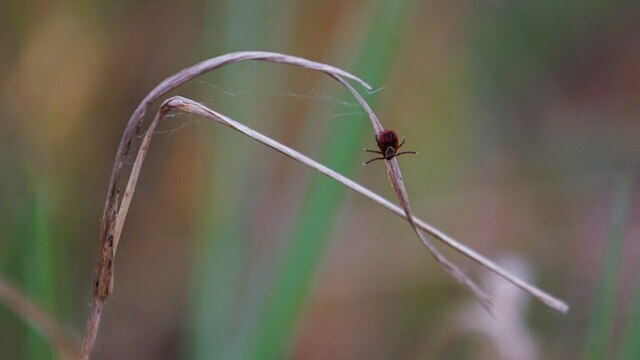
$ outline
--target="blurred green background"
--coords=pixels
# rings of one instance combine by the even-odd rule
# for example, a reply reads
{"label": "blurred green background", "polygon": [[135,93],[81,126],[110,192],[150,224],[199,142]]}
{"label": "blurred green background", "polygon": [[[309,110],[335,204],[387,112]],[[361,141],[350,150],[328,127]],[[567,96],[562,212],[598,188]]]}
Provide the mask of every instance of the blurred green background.
{"label": "blurred green background", "polygon": [[[104,313],[95,359],[496,359],[640,358],[640,288],[637,274],[640,257],[640,194],[637,190],[640,153],[640,6],[637,1],[264,1],[29,1],[5,0],[0,3],[0,273],[55,317],[74,338],[80,339],[89,309],[102,208],[115,152],[129,115],[148,91],[167,76],[202,59],[237,50],[265,50],[281,52],[335,65],[362,77],[379,91],[365,95],[385,125],[407,138],[406,148],[420,154],[400,158],[414,213],[571,304],[569,315],[557,315],[512,287],[488,276],[475,264],[447,251],[468,273],[478,277],[496,301],[496,320],[488,319],[470,296],[438,267],[404,221],[299,164],[232,131],[191,115],[177,114],[162,122],[143,168],[116,261],[115,291]],[[361,166],[370,157],[360,149],[375,147],[372,130],[364,113],[336,82],[312,71],[276,64],[250,62],[225,66],[176,90],[293,147],[393,200],[382,162]],[[45,339],[0,304],[0,359],[58,359]]]}

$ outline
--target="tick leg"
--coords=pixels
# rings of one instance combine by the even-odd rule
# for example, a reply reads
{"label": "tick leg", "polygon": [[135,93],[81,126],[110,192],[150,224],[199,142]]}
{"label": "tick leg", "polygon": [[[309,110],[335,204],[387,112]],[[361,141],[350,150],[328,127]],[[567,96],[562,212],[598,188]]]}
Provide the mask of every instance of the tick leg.
{"label": "tick leg", "polygon": [[402,147],[405,143],[405,140],[407,140],[403,137],[401,142],[398,147],[398,149]]}
{"label": "tick leg", "polygon": [[363,149],[364,151],[374,153],[383,155],[382,154],[382,152],[375,150]]}
{"label": "tick leg", "polygon": [[413,151],[402,151],[404,152],[397,153],[396,152],[395,157],[405,154],[417,154],[417,152]]}
{"label": "tick leg", "polygon": [[364,163],[363,165],[366,165],[374,161],[379,160],[385,160],[385,158],[383,157],[376,157],[378,158],[374,158]]}

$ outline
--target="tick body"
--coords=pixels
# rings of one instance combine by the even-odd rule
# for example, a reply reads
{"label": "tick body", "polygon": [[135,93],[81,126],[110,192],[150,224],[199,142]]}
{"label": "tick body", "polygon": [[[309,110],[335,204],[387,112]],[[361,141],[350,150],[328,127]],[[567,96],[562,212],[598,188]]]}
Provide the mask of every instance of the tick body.
{"label": "tick body", "polygon": [[398,137],[394,130],[386,129],[381,132],[375,137],[379,151],[373,150],[364,149],[365,151],[374,153],[382,155],[382,157],[377,157],[366,162],[365,165],[377,160],[390,160],[397,156],[405,154],[417,154],[413,151],[409,151],[397,152],[405,143],[404,137],[400,143]]}

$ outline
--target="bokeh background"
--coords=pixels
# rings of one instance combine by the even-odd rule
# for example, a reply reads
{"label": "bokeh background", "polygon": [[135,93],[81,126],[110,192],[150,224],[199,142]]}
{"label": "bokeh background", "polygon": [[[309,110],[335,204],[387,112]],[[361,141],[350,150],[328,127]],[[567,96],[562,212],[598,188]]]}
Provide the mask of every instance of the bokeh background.
{"label": "bokeh background", "polygon": [[[194,116],[175,114],[163,121],[151,147],[128,218],[116,262],[115,292],[105,309],[95,359],[506,359],[638,358],[640,227],[639,155],[640,150],[640,4],[636,1],[414,1],[111,1],[4,1],[0,3],[0,275],[55,317],[76,341],[82,336],[91,297],[101,213],[115,151],[129,115],[148,91],[170,74],[206,58],[237,50],[271,50],[339,66],[367,80],[377,91],[365,95],[385,125],[407,138],[406,148],[420,154],[399,158],[415,214],[571,304],[569,315],[558,315],[449,250],[445,252],[493,293],[497,313],[495,321],[479,310],[472,297],[439,268],[405,222],[360,196],[237,133]],[[318,73],[279,64],[250,62],[223,67],[176,90],[293,147],[393,200],[382,162],[361,166],[369,157],[361,148],[376,146],[366,115],[336,82]],[[0,305],[0,359],[58,359],[46,340],[5,306]]]}

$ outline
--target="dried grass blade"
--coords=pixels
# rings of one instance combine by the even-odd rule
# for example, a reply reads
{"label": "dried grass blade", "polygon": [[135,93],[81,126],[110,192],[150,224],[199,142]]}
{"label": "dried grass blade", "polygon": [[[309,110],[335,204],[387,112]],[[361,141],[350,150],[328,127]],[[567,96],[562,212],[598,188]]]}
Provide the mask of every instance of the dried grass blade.
{"label": "dried grass blade", "polygon": [[414,216],[407,216],[405,210],[350,179],[290,148],[254,130],[192,100],[177,96],[165,101],[165,106],[205,117],[238,131],[311,168],[318,171],[375,202],[399,216],[414,222],[417,228],[421,229],[465,256],[475,261],[536,298],[547,306],[559,312],[566,313],[569,308],[566,303],[526,282],[518,278],[492,261],[454,239],[435,227]]}
{"label": "dried grass blade", "polygon": [[[130,152],[134,136],[140,132],[145,113],[151,104],[175,88],[204,73],[225,65],[241,61],[252,60],[271,62],[292,65],[323,72],[333,77],[346,78],[357,82],[367,89],[372,89],[365,81],[341,69],[328,65],[293,56],[271,52],[251,51],[246,51],[227,54],[203,61],[179,72],[167,78],[152,90],[141,102],[131,116],[120,142],[115,158],[104,208],[100,232],[100,246],[94,292],[91,308],[85,331],[81,352],[82,359],[88,359],[95,344],[104,303],[111,293],[113,288],[113,264],[122,229],[140,170],[134,168],[135,176],[130,176],[127,187],[122,199],[119,186],[120,179],[126,156]],[[146,152],[137,154],[142,156],[140,166]]]}
{"label": "dried grass blade", "polygon": [[462,285],[468,289],[479,301],[484,308],[490,313],[492,312],[492,302],[483,289],[461,271],[456,265],[451,262],[443,255],[437,249],[422,233],[415,222],[410,206],[407,193],[404,184],[401,172],[396,157],[389,160],[385,160],[388,178],[406,216],[405,217],[414,231],[431,254],[443,268],[448,273]]}

